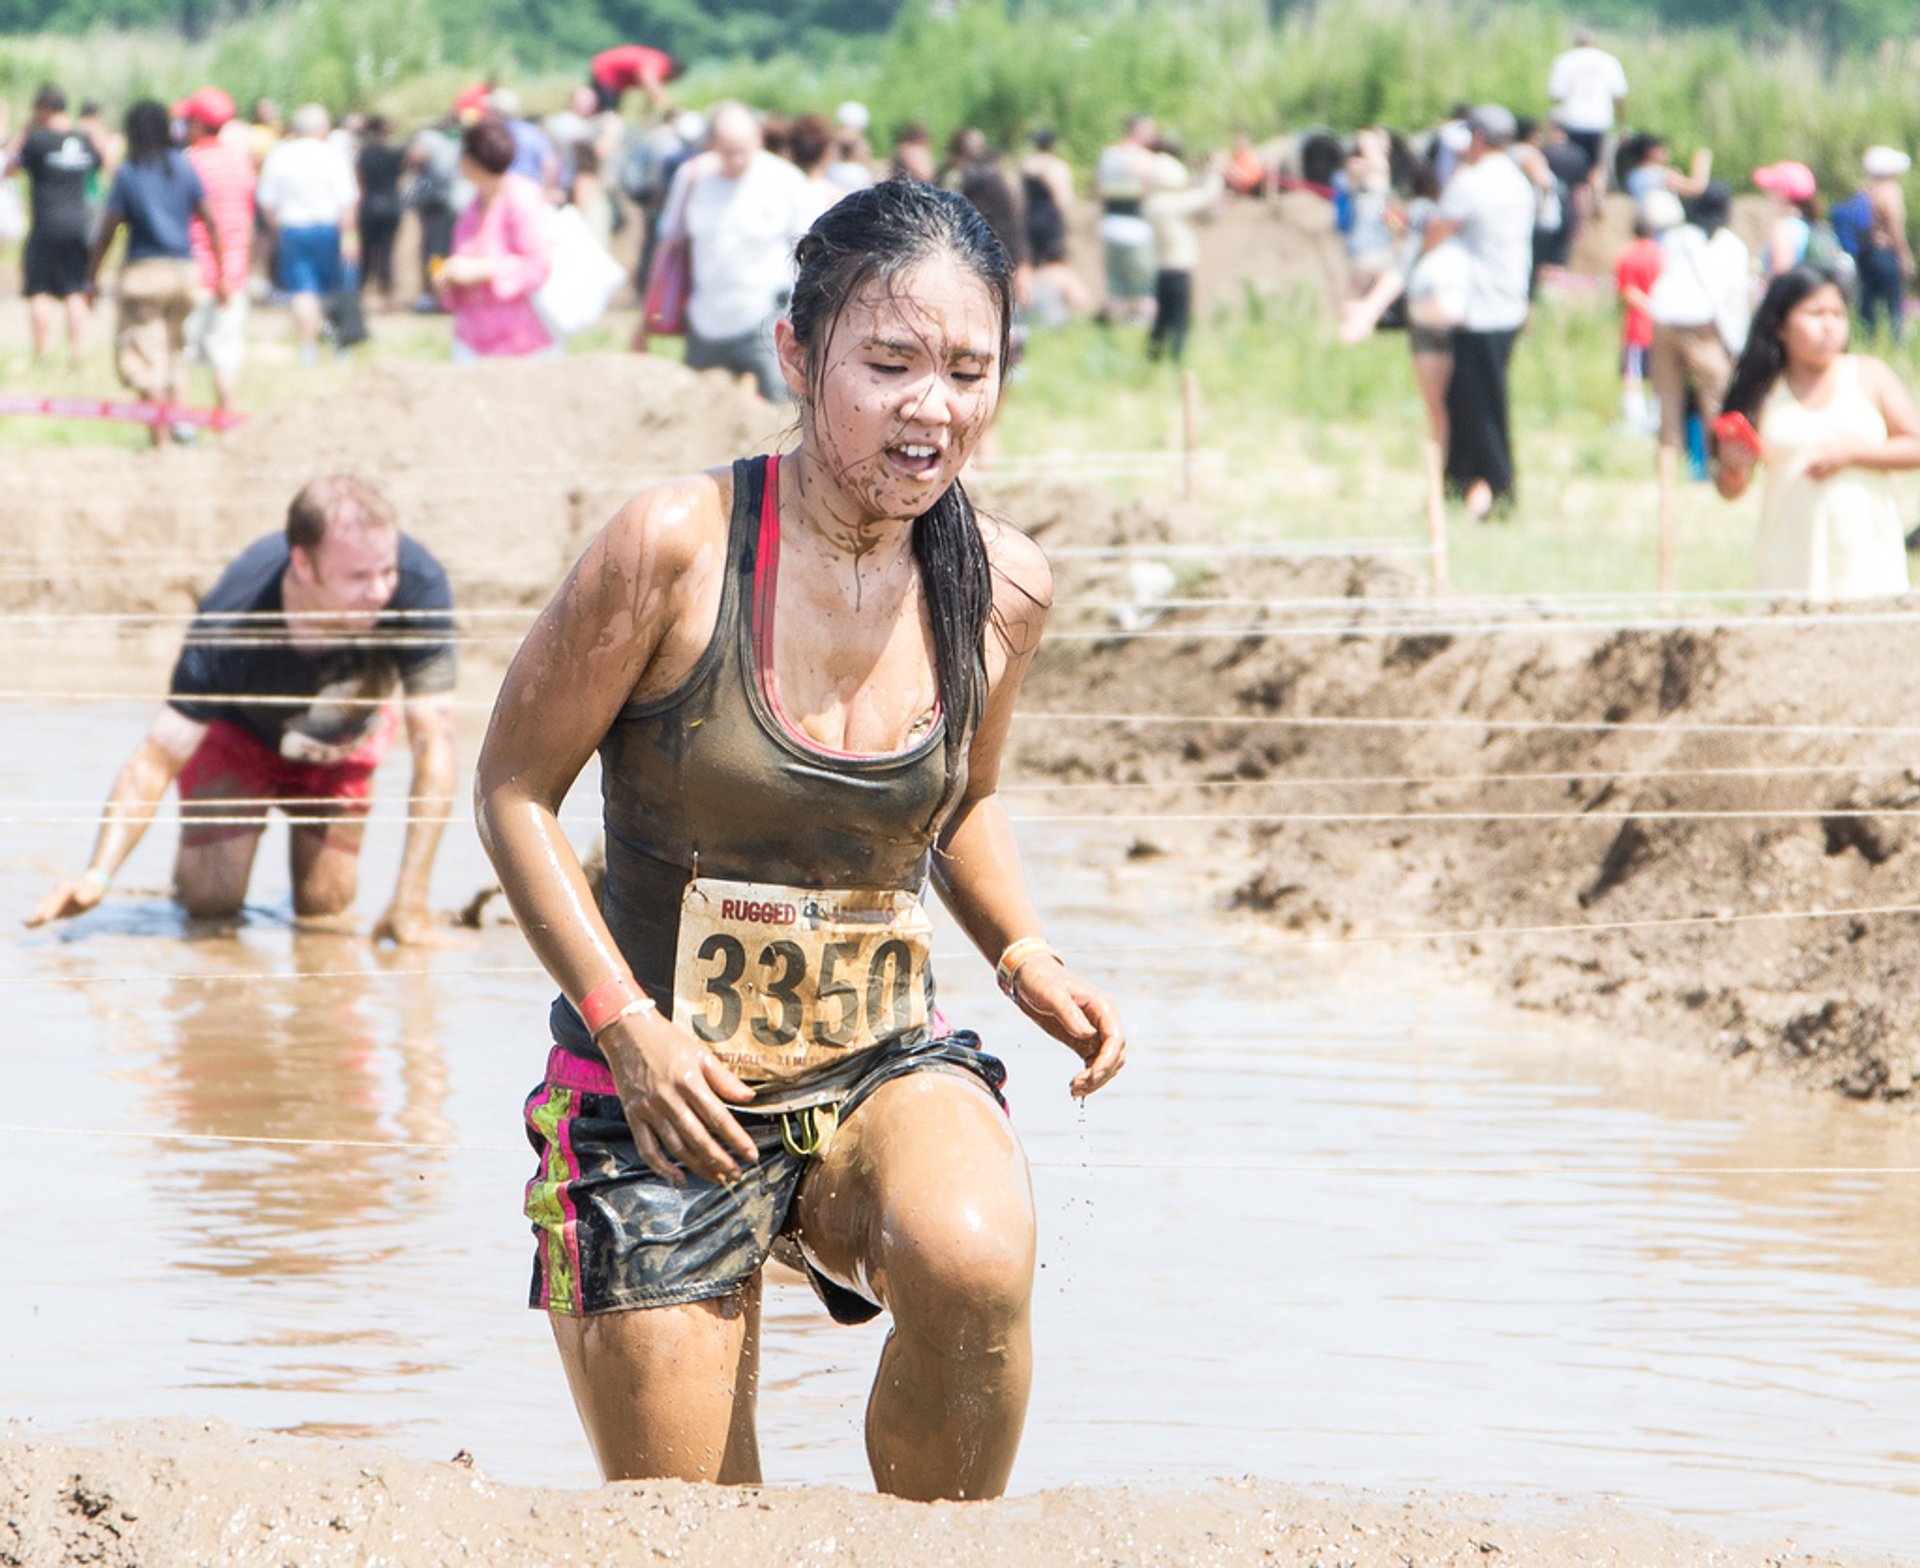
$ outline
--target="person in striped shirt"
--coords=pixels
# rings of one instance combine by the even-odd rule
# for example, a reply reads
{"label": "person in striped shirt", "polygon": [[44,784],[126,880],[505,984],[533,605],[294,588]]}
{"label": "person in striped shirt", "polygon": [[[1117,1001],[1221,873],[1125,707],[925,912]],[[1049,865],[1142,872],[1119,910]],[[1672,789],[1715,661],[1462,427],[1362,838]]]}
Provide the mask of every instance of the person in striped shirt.
{"label": "person in striped shirt", "polygon": [[205,225],[196,220],[189,233],[204,292],[187,324],[187,354],[189,362],[205,364],[211,372],[216,405],[222,412],[232,407],[245,354],[248,306],[247,281],[254,221],[255,168],[246,150],[220,134],[236,114],[232,99],[217,87],[204,87],[173,107],[175,117],[187,123],[188,156],[202,183],[224,254],[224,274],[229,286],[224,299],[217,286],[221,273]]}

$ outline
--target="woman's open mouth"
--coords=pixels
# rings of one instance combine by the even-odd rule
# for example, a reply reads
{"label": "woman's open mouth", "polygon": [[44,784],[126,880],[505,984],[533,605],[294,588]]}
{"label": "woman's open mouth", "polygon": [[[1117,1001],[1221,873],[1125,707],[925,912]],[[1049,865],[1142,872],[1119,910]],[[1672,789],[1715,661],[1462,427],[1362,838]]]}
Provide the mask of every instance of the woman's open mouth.
{"label": "woman's open mouth", "polygon": [[934,476],[941,466],[940,448],[924,444],[904,443],[886,448],[885,457],[890,467],[896,472],[909,477],[925,479]]}

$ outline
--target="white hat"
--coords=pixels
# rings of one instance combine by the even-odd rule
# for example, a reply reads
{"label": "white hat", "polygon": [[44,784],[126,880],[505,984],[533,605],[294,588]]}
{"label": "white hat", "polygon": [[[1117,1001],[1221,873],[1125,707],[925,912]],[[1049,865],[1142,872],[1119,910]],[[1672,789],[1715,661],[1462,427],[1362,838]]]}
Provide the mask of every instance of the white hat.
{"label": "white hat", "polygon": [[673,119],[672,129],[681,142],[689,147],[703,143],[707,136],[708,124],[706,117],[696,110],[687,109],[679,112]]}
{"label": "white hat", "polygon": [[1667,189],[1655,189],[1645,194],[1639,201],[1638,209],[1641,219],[1651,231],[1658,233],[1681,226],[1686,220],[1685,210],[1679,196]]}
{"label": "white hat", "polygon": [[842,128],[854,132],[864,132],[870,125],[870,114],[867,106],[858,101],[848,100],[840,104],[835,112],[835,123]]}
{"label": "white hat", "polygon": [[519,102],[517,94],[512,89],[505,87],[497,87],[487,94],[486,106],[491,112],[503,118],[517,118],[519,113]]}
{"label": "white hat", "polygon": [[1472,130],[1465,121],[1448,121],[1440,127],[1437,138],[1440,146],[1453,153],[1465,153],[1471,144]]}
{"label": "white hat", "polygon": [[1912,161],[1909,155],[1890,146],[1877,145],[1868,149],[1863,156],[1862,162],[1865,173],[1874,178],[1903,176],[1911,166]]}

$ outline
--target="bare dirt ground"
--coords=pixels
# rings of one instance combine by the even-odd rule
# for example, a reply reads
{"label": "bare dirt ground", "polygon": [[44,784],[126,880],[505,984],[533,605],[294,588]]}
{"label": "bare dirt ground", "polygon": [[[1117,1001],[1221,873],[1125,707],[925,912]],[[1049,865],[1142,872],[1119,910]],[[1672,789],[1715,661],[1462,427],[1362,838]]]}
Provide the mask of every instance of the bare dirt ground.
{"label": "bare dirt ground", "polygon": [[[1722,1055],[1735,1075],[1764,1074],[1861,1099],[1910,1102],[1916,1062],[1916,864],[1909,809],[1920,800],[1920,734],[1871,734],[1912,725],[1901,651],[1920,652],[1920,624],[1881,619],[1888,609],[1785,615],[1737,629],[1604,629],[1546,616],[1504,631],[1417,630],[1400,607],[1367,608],[1367,597],[1407,592],[1408,580],[1380,567],[1323,563],[1235,577],[1237,596],[1277,595],[1272,612],[1181,612],[1158,623],[1155,637],[1056,654],[1033,685],[1036,706],[1223,717],[1175,725],[1028,725],[1022,763],[1063,780],[1163,785],[1112,793],[1094,809],[1139,812],[1141,851],[1163,848],[1245,862],[1231,901],[1263,926],[1296,936],[1380,940],[1417,932],[1452,932],[1443,947],[1517,1004],[1587,1017],[1649,1040]],[[1181,615],[1196,629],[1266,620],[1272,634],[1180,637]],[[1348,609],[1286,612],[1288,595],[1353,595]],[[1198,828],[1153,817],[1200,812],[1274,818]]]}
{"label": "bare dirt ground", "polygon": [[781,1563],[797,1568],[857,1568],[861,1565],[1177,1565],[1181,1568],[1479,1568],[1487,1563],[1665,1568],[1770,1568],[1837,1563],[1784,1548],[1731,1550],[1691,1533],[1606,1508],[1518,1522],[1483,1501],[1349,1497],[1243,1479],[1178,1492],[1086,1487],[985,1504],[912,1504],[835,1489],[726,1489],[671,1483],[627,1484],[586,1492],[496,1486],[464,1454],[444,1464],[212,1427],[128,1427],[87,1445],[0,1436],[0,1563],[19,1568],[85,1563],[105,1568],[150,1568],[157,1564],[290,1565],[484,1565],[489,1568],[550,1568],[550,1564],[669,1563],[695,1568]]}

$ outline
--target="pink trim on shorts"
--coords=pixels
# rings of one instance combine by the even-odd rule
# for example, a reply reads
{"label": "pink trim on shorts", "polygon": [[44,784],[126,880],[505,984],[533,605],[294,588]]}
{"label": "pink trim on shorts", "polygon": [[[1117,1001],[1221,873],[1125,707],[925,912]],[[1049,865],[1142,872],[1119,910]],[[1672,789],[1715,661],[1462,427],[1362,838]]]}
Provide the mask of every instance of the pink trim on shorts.
{"label": "pink trim on shorts", "polygon": [[611,1071],[605,1063],[589,1060],[556,1045],[551,1049],[546,1068],[545,1081],[552,1086],[591,1093],[611,1095],[618,1093]]}

